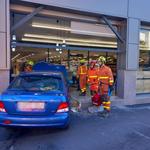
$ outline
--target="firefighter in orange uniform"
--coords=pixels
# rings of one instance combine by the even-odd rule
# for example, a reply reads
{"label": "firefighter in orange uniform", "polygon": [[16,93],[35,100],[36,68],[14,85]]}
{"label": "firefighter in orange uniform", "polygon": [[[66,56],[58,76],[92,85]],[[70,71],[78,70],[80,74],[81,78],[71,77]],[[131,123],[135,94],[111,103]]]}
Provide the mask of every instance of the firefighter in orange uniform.
{"label": "firefighter in orange uniform", "polygon": [[90,68],[88,69],[87,78],[87,83],[88,83],[90,87],[90,91],[92,96],[97,93],[98,93],[98,74],[96,73],[98,73],[95,64],[96,66],[96,61],[91,61],[90,64]]}
{"label": "firefighter in orange uniform", "polygon": [[33,68],[34,62],[32,61],[27,61],[26,65],[25,63],[24,71],[27,72],[31,72],[32,70],[32,66]]}
{"label": "firefighter in orange uniform", "polygon": [[105,117],[109,115],[111,103],[110,100],[110,95],[109,97],[108,92],[111,92],[113,89],[113,85],[114,81],[112,72],[110,67],[109,67],[105,65],[106,62],[106,58],[102,56],[100,56],[98,60],[99,64],[99,69],[98,73],[99,79],[99,90],[102,102],[104,109],[103,115],[105,116]]}
{"label": "firefighter in orange uniform", "polygon": [[87,73],[87,66],[85,65],[85,61],[83,58],[80,62],[80,66],[78,67],[77,74],[77,78],[79,78],[79,82],[80,88],[81,91],[80,96],[85,96],[86,94],[86,87]]}

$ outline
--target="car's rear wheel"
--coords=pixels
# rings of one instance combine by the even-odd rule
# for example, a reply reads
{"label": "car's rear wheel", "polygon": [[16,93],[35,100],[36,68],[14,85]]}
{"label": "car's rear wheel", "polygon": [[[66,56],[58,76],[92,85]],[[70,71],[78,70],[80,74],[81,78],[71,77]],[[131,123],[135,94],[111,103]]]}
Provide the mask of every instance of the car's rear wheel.
{"label": "car's rear wheel", "polygon": [[9,127],[5,127],[5,130],[7,130],[7,132],[14,133],[18,131],[17,127],[11,127],[7,126]]}
{"label": "car's rear wheel", "polygon": [[2,126],[1,128],[0,126],[1,137],[0,135],[0,140],[8,140],[13,138],[16,133],[15,131],[14,131],[10,128]]}
{"label": "car's rear wheel", "polygon": [[64,126],[59,129],[63,130],[68,130],[70,128],[70,124],[69,123]]}

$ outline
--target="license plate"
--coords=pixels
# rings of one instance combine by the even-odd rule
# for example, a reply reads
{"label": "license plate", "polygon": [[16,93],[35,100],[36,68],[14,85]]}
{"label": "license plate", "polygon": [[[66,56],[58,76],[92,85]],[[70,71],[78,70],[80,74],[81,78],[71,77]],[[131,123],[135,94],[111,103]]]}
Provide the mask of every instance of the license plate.
{"label": "license plate", "polygon": [[18,102],[17,105],[17,107],[19,111],[24,111],[29,112],[32,111],[30,112],[35,111],[44,111],[45,107],[45,103],[43,102]]}

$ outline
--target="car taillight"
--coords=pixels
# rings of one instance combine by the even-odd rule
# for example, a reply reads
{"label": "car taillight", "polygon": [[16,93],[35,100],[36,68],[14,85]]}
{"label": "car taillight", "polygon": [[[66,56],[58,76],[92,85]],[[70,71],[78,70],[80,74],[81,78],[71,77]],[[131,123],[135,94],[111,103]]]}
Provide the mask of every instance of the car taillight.
{"label": "car taillight", "polygon": [[69,110],[69,106],[67,102],[62,102],[59,106],[57,110],[57,113],[68,112]]}
{"label": "car taillight", "polygon": [[0,112],[6,112],[3,102],[0,101]]}

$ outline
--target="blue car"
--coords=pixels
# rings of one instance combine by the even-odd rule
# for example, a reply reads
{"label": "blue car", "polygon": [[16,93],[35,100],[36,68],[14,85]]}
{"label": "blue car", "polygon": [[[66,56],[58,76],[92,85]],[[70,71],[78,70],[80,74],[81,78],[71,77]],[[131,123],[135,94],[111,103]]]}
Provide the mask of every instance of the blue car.
{"label": "blue car", "polygon": [[2,93],[0,97],[0,125],[7,126],[15,126],[38,127],[45,126],[50,127],[59,127],[64,128],[68,127],[69,123],[69,106],[68,89],[66,81],[63,74],[64,73],[52,71],[46,72],[36,71],[32,71],[34,72],[26,73],[22,73],[16,77],[7,89],[7,90]]}

